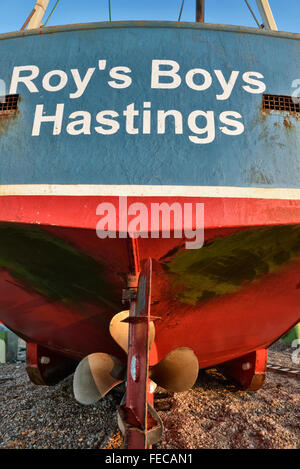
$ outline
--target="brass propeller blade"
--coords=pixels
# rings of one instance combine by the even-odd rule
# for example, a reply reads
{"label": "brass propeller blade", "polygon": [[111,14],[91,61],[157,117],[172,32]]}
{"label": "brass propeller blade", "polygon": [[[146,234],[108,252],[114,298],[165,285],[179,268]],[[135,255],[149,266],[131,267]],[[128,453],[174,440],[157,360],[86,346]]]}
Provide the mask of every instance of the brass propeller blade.
{"label": "brass propeller blade", "polygon": [[114,315],[110,323],[109,330],[112,337],[123,350],[128,354],[128,340],[129,324],[121,321],[129,317],[129,311],[127,310],[118,313]]}
{"label": "brass propeller blade", "polygon": [[161,387],[169,391],[180,392],[190,389],[195,383],[197,379],[199,367],[197,357],[191,348],[181,347],[173,350],[166,355],[157,365],[150,367],[149,374],[150,378]]}
{"label": "brass propeller blade", "polygon": [[125,377],[126,367],[116,358],[105,353],[95,353],[87,356],[80,362],[75,371],[73,383],[74,396],[79,403],[86,405],[93,404],[103,397],[114,387],[124,381]]}
{"label": "brass propeller blade", "polygon": [[[112,337],[121,348],[128,354],[128,343],[129,323],[123,321],[129,317],[129,310],[123,311],[115,315],[111,320],[109,329]],[[155,336],[155,327],[153,321],[150,321],[149,328],[149,350],[154,342]]]}

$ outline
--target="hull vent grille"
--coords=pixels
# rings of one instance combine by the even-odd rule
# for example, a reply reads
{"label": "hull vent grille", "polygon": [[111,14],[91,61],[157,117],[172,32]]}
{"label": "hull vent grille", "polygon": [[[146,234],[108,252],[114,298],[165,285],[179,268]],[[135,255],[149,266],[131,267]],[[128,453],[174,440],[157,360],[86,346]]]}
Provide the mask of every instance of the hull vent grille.
{"label": "hull vent grille", "polygon": [[274,110],[292,113],[300,113],[300,98],[294,97],[294,98],[287,96],[280,95],[276,95],[265,94],[263,97],[263,110]]}
{"label": "hull vent grille", "polygon": [[16,94],[12,95],[0,96],[0,119],[2,118],[9,117],[14,115],[18,108],[19,94]]}

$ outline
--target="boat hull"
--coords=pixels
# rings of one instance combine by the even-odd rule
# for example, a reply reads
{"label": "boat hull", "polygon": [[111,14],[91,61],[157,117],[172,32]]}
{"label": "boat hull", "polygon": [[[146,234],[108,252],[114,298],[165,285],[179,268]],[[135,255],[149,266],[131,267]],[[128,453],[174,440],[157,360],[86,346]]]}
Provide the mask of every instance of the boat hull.
{"label": "boat hull", "polygon": [[[190,347],[196,352],[200,368],[218,365],[267,347],[299,322],[300,202],[300,122],[298,108],[267,108],[264,96],[286,96],[289,104],[298,70],[295,59],[300,53],[300,36],[231,27],[170,23],[117,23],[72,26],[9,34],[0,36],[0,60],[3,82],[8,84],[6,95],[16,96],[17,107],[0,111],[0,194],[1,200],[0,229],[0,319],[29,343],[35,343],[51,352],[76,361],[91,353],[104,352],[125,360],[125,355],[109,334],[109,320],[122,309],[122,290],[126,288],[128,275],[139,271],[148,257],[153,259],[152,299],[151,312],[156,317],[156,338],[151,357],[152,365],[176,347]],[[169,236],[164,236],[162,225],[151,227],[151,211],[153,204],[175,205],[182,215],[187,204],[195,216],[198,205],[204,214],[199,227],[194,216],[188,228],[203,234],[204,246],[198,249],[187,249],[188,231],[178,235],[177,214],[169,218]],[[128,219],[122,219],[142,209],[146,212],[139,238],[129,236]],[[112,208],[115,212],[113,236],[99,236],[100,215]]]}
{"label": "boat hull", "polygon": [[[125,360],[121,350],[114,342],[109,333],[109,323],[113,316],[126,307],[122,303],[122,290],[126,288],[127,275],[135,269],[133,256],[139,257],[139,267],[150,256],[153,260],[152,299],[152,315],[157,316],[155,350],[151,358],[155,362],[177,347],[189,346],[196,352],[201,369],[227,361],[261,348],[266,348],[299,321],[299,294],[300,230],[297,203],[277,200],[270,201],[239,199],[197,199],[206,206],[205,244],[201,249],[189,250],[185,248],[186,238],[174,238],[172,228],[170,238],[153,239],[149,231],[148,238],[100,239],[91,227],[97,224],[98,215],[83,228],[70,226],[65,218],[66,226],[59,226],[58,219],[47,225],[26,224],[20,217],[19,223],[2,222],[0,226],[2,268],[0,277],[1,317],[4,323],[28,341],[40,344],[59,354],[78,360],[93,352],[107,352]],[[24,212],[25,202],[39,210],[41,219],[52,212],[49,207],[56,205],[55,215],[59,217],[59,205],[64,213],[71,214],[78,210],[77,224],[81,226],[88,222],[88,214],[96,214],[96,207],[108,198],[52,197],[6,199],[6,209],[19,205]],[[239,217],[247,211],[252,211],[253,226],[244,226]],[[267,226],[263,213],[274,215],[273,224]],[[156,199],[144,199],[144,204],[149,207]],[[133,202],[140,199],[128,199],[128,207]],[[172,204],[181,199],[166,199]]]}

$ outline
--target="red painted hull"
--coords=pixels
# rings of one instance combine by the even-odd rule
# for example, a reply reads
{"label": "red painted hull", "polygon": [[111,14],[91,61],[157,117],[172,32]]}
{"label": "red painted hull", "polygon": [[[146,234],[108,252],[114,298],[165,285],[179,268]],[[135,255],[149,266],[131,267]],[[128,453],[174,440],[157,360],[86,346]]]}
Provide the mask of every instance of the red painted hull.
{"label": "red painted hull", "polygon": [[[121,303],[122,288],[126,288],[126,277],[134,268],[133,253],[139,256],[134,260],[141,265],[150,256],[153,261],[152,296],[151,315],[161,317],[156,322],[156,337],[151,359],[154,364],[175,347],[191,347],[199,358],[199,367],[204,368],[228,361],[262,348],[266,348],[300,320],[299,305],[300,301],[300,257],[295,245],[294,233],[300,220],[300,201],[220,198],[163,198],[164,202],[200,202],[205,204],[205,248],[213,250],[208,263],[207,274],[210,279],[210,295],[195,297],[195,288],[191,293],[190,286],[185,284],[184,275],[190,278],[186,270],[181,278],[177,259],[185,259],[184,239],[137,239],[134,250],[131,239],[98,239],[95,229],[99,218],[96,214],[96,207],[104,200],[116,203],[116,197],[20,196],[5,196],[1,202],[1,227],[21,227],[30,232],[32,226],[46,236],[39,249],[56,240],[95,263],[100,265],[111,294],[103,302],[100,297],[84,295],[76,303],[71,297],[53,296],[44,293],[49,286],[38,288],[32,282],[32,271],[26,282],[22,276],[22,271],[8,266],[2,267],[0,274],[0,319],[27,341],[38,343],[61,355],[78,360],[91,353],[98,352],[107,352],[124,359],[124,354],[109,335],[109,323],[114,314],[125,308]],[[242,256],[245,249],[241,251],[234,244],[247,243],[247,251],[251,252],[252,240],[242,238],[250,229],[253,240],[253,250],[257,259],[258,246],[266,235],[274,250],[283,235],[292,243],[288,257],[275,263],[263,258],[264,263],[275,267],[263,269],[254,275],[237,278],[238,271],[243,269],[239,262],[232,275],[232,283],[221,288],[220,272],[211,273],[211,266],[216,258],[215,247],[220,240],[228,238],[228,245],[224,245],[228,252],[234,253],[226,268]],[[32,250],[28,255],[28,264],[38,263],[43,253]],[[145,204],[150,204],[150,198],[128,198],[128,204],[136,200]],[[65,259],[59,258],[55,267],[64,265]],[[151,197],[151,202],[161,202],[162,198]],[[206,271],[201,263],[202,272],[205,279]],[[273,254],[278,257],[281,250]],[[290,227],[292,235],[285,228]],[[197,265],[203,261],[199,257]],[[246,255],[245,265],[249,262]]]}

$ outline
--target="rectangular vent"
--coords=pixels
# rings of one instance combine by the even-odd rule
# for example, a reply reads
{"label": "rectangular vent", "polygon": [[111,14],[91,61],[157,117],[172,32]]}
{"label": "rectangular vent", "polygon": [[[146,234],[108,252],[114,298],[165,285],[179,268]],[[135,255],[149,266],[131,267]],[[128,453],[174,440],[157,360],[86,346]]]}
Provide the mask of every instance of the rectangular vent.
{"label": "rectangular vent", "polygon": [[278,95],[274,95],[265,94],[263,97],[263,110],[274,110],[292,113],[300,113],[300,103],[299,98],[294,98],[287,96]]}
{"label": "rectangular vent", "polygon": [[14,115],[18,108],[19,94],[16,94],[12,95],[0,96],[0,118],[9,117],[13,115]]}

